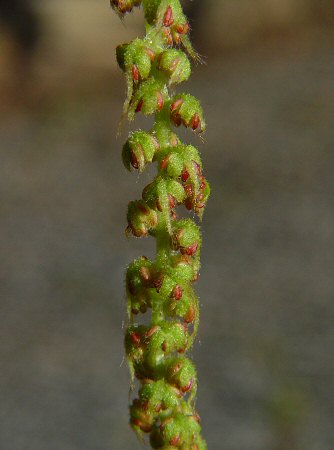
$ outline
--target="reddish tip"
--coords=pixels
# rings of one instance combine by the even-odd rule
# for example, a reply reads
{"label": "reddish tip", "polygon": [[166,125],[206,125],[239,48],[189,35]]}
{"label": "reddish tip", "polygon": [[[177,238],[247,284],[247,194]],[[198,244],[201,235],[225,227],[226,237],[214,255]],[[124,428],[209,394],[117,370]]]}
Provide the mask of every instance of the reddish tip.
{"label": "reddish tip", "polygon": [[140,99],[135,110],[135,112],[140,112],[142,110],[143,104],[143,99]]}
{"label": "reddish tip", "polygon": [[179,444],[181,439],[180,435],[178,435],[174,437],[170,440],[170,445],[173,446],[175,446]]}
{"label": "reddish tip", "polygon": [[183,169],[181,177],[183,182],[186,182],[189,177],[189,172],[185,169]]}
{"label": "reddish tip", "polygon": [[164,100],[161,92],[159,90],[157,93],[157,107],[158,111],[161,111],[164,105]]}
{"label": "reddish tip", "polygon": [[183,290],[181,286],[177,285],[178,286],[175,286],[172,292],[172,296],[175,300],[180,301],[183,295]]}
{"label": "reddish tip", "polygon": [[198,248],[198,242],[194,242],[193,244],[185,249],[186,254],[189,256],[193,256],[196,252]]}
{"label": "reddish tip", "polygon": [[191,379],[189,383],[184,387],[182,389],[183,392],[185,393],[190,391],[191,390],[194,383],[193,379]]}
{"label": "reddish tip", "polygon": [[132,70],[132,75],[133,81],[138,82],[139,80],[139,71],[136,65],[134,64],[133,63]]}
{"label": "reddish tip", "polygon": [[193,130],[197,130],[199,127],[201,122],[198,113],[195,113],[192,119],[192,123],[191,125]]}
{"label": "reddish tip", "polygon": [[173,11],[170,5],[169,5],[166,10],[166,11],[164,15],[163,24],[165,27],[169,27],[173,24],[174,20]]}

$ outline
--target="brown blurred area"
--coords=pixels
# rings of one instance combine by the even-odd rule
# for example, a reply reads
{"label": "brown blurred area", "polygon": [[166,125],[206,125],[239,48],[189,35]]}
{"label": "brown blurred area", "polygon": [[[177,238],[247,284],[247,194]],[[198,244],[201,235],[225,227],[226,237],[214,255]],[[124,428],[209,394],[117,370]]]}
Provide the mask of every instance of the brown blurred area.
{"label": "brown blurred area", "polygon": [[[210,450],[333,450],[334,435],[334,328],[334,178],[334,5],[332,0],[189,0],[183,2],[191,19],[193,41],[207,64],[194,67],[192,80],[180,88],[200,97],[209,125],[204,144],[193,135],[182,133],[183,138],[199,145],[213,193],[203,220],[203,266],[198,287],[202,305],[200,333],[194,351],[200,382],[198,405]],[[136,11],[122,23],[109,8],[109,0],[0,0],[0,415],[0,450],[133,450],[141,447],[127,425],[128,371],[123,359],[124,287],[124,267],[139,254],[154,255],[152,240],[126,240],[124,233],[127,201],[139,198],[143,186],[151,180],[153,173],[127,174],[120,161],[120,152],[128,127],[116,138],[126,85],[113,57],[116,45],[143,34],[142,11]],[[132,127],[148,128],[150,121],[139,117]]]}

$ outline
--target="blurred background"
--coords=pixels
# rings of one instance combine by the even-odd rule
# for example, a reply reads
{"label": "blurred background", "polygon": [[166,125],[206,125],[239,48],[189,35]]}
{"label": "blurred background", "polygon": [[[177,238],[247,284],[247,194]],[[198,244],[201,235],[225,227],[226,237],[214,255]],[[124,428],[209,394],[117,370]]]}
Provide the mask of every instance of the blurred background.
{"label": "blurred background", "polygon": [[[203,268],[198,286],[202,307],[200,332],[193,355],[197,364],[200,382],[198,405],[209,450],[332,450],[334,443],[334,303],[334,180],[334,5],[332,0],[184,0],[193,28],[193,42],[208,64],[195,67],[192,80],[181,88],[201,98],[209,125],[204,144],[189,133],[186,138],[199,144],[213,192],[204,217]],[[127,174],[120,161],[120,149],[128,133],[125,125],[122,137],[116,137],[126,85],[115,64],[114,46],[143,34],[142,11],[136,11],[122,24],[109,7],[109,0],[0,0],[0,380],[0,450],[133,450],[141,447],[128,427],[127,410],[129,375],[123,359],[124,287],[124,268],[135,256],[154,254],[153,240],[126,240],[124,233],[127,202],[140,196],[142,187],[151,180],[152,174]],[[148,127],[149,122],[138,118],[134,126]]]}

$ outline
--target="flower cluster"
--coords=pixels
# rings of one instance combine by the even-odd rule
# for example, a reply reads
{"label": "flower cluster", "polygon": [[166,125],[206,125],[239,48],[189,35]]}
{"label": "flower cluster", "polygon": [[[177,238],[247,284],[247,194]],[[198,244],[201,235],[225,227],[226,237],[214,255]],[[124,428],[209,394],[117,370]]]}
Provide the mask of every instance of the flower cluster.
{"label": "flower cluster", "polygon": [[[195,146],[183,144],[175,132],[175,127],[183,126],[198,133],[204,132],[206,126],[201,105],[195,97],[186,93],[172,94],[173,87],[189,78],[191,71],[190,57],[197,58],[188,36],[190,28],[179,0],[111,0],[112,7],[121,16],[142,4],[147,24],[145,37],[117,47],[116,55],[119,66],[125,72],[127,83],[127,98],[123,109],[130,121],[139,113],[156,116],[153,128],[149,131],[138,130],[131,133],[123,148],[122,156],[125,167],[129,170],[144,171],[148,164],[157,163],[158,172],[154,180],[144,188],[141,199],[129,203],[127,217],[127,234],[137,237],[152,235],[157,241],[157,255],[153,261],[143,256],[132,262],[127,269],[126,282],[129,322],[125,339],[126,353],[132,375],[141,382],[138,396],[130,407],[130,423],[138,435],[149,434],[152,448],[170,450],[205,450],[207,445],[201,436],[200,420],[195,408],[197,378],[194,364],[186,354],[193,344],[197,332],[199,316],[199,302],[193,287],[199,276],[200,262],[201,233],[199,227],[192,218],[178,218],[179,209],[181,205],[201,218],[210,193],[210,187],[203,174],[201,158]],[[151,317],[150,325],[141,325],[134,319],[150,311]]]}

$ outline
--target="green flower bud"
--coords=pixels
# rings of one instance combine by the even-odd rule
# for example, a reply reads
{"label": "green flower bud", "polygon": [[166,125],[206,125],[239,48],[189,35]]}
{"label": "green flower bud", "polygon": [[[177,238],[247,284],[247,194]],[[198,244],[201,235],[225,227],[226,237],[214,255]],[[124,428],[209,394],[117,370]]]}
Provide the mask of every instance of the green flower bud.
{"label": "green flower bud", "polygon": [[168,175],[173,178],[181,178],[185,182],[191,174],[195,179],[197,175],[196,166],[201,168],[202,164],[200,156],[198,150],[194,146],[190,145],[185,145],[177,144],[172,150],[168,148],[160,152],[158,160],[159,162],[159,168],[161,172],[167,172]]}
{"label": "green flower bud", "polygon": [[179,280],[180,283],[185,283],[193,281],[196,275],[196,272],[199,268],[196,263],[196,261],[192,258],[190,258],[186,255],[178,255],[171,258],[171,271],[173,278]]}
{"label": "green flower bud", "polygon": [[201,430],[197,416],[189,415],[179,413],[164,420],[159,427],[154,427],[152,432],[150,441],[153,448],[155,449],[172,447],[173,448],[187,449],[191,450],[195,448],[197,436]]}
{"label": "green flower bud", "polygon": [[154,114],[162,110],[165,101],[168,95],[167,90],[165,85],[159,81],[158,81],[153,78],[149,78],[149,79],[141,83],[132,98],[130,104],[128,114],[130,120],[133,120],[135,112],[141,112],[145,115],[149,115]]}
{"label": "green flower bud", "polygon": [[148,233],[153,231],[157,224],[158,220],[156,212],[150,208],[144,201],[140,200],[130,202],[128,206],[128,215],[127,213],[128,226],[127,231],[131,231],[135,237],[139,237],[148,235]]}
{"label": "green flower bud", "polygon": [[188,79],[191,73],[191,66],[189,61],[186,55],[182,51],[174,49],[169,49],[159,54],[157,68],[164,72],[168,75],[170,80],[170,84],[178,84]]}
{"label": "green flower bud", "polygon": [[145,200],[150,207],[156,209],[161,212],[166,211],[168,212],[171,206],[170,201],[171,196],[178,204],[182,203],[185,197],[185,192],[182,186],[178,181],[171,179],[165,179],[159,176],[154,179],[154,181],[144,188],[142,195],[143,200]]}
{"label": "green flower bud", "polygon": [[160,148],[159,144],[156,138],[150,134],[143,131],[137,131],[132,133],[123,147],[122,157],[124,165],[130,172],[131,167],[140,171],[141,173],[145,168],[147,163],[151,163],[157,150]]}
{"label": "green flower bud", "polygon": [[195,368],[192,362],[189,358],[183,357],[173,357],[168,363],[166,367],[167,371],[166,380],[171,384],[180,389],[183,393],[187,393],[194,389],[196,390],[197,381],[197,377]]}
{"label": "green flower bud", "polygon": [[171,119],[176,126],[180,126],[182,122],[185,126],[201,132],[205,131],[206,126],[201,106],[198,100],[193,96],[189,94],[179,94],[174,96],[172,101],[171,108]]}
{"label": "green flower bud", "polygon": [[148,308],[151,307],[151,288],[153,288],[153,263],[145,257],[141,257],[130,264],[127,269],[126,276],[126,282],[129,316],[132,314],[145,313]]}
{"label": "green flower bud", "polygon": [[168,410],[170,410],[177,407],[179,403],[179,399],[180,395],[179,390],[177,389],[169,383],[162,379],[157,381],[149,382],[143,384],[139,391],[139,397],[141,402],[146,406],[147,410],[154,410],[157,412]]}
{"label": "green flower bud", "polygon": [[152,48],[148,44],[147,42],[141,39],[136,39],[129,43],[119,45],[116,49],[116,57],[118,64],[123,71],[128,73],[129,77],[135,82],[138,82],[140,78],[143,80],[148,78],[151,70],[152,62],[155,58],[155,54]]}
{"label": "green flower bud", "polygon": [[168,312],[171,317],[181,317],[184,322],[188,324],[194,324],[197,326],[199,315],[199,310],[198,299],[194,292],[190,289],[183,292],[181,299],[177,301],[174,299],[168,303],[167,308]]}
{"label": "green flower bud", "polygon": [[173,242],[176,249],[180,250],[182,254],[185,254],[189,256],[193,256],[199,248],[201,244],[201,236],[199,227],[190,219],[182,219],[184,220],[175,221],[173,224]]}

